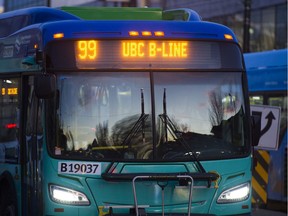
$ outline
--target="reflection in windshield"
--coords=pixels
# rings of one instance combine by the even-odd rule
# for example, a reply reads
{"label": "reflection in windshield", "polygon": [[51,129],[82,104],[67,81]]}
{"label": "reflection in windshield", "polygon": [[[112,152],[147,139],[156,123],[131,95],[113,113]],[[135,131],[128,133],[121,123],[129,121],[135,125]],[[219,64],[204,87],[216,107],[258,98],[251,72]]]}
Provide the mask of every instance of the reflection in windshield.
{"label": "reflection in windshield", "polygon": [[[201,159],[235,157],[243,155],[247,150],[244,143],[243,126],[244,114],[242,89],[241,84],[241,73],[211,73],[165,72],[153,73],[154,85],[151,89],[150,72],[125,73],[121,72],[113,73],[85,73],[76,75],[71,73],[64,74],[58,77],[59,100],[59,107],[57,111],[57,145],[53,147],[55,155],[82,157],[100,160],[133,160],[137,159],[164,160],[186,160],[191,159],[191,155]],[[155,106],[152,106],[151,94],[155,100]]]}

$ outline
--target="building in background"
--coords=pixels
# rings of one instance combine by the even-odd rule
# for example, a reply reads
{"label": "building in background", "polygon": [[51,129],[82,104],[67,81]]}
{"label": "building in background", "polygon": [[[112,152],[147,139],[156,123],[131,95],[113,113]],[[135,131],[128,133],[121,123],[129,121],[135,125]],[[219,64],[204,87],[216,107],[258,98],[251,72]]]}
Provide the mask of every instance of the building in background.
{"label": "building in background", "polygon": [[23,0],[19,1],[15,0],[4,0],[4,12],[15,10],[28,7],[41,6],[47,5],[47,2],[50,0]]}
{"label": "building in background", "polygon": [[[287,48],[287,0],[231,0],[227,1],[219,0],[20,0],[4,0],[4,11],[9,11],[21,8],[36,6],[48,6],[52,7],[71,6],[81,5],[88,6],[124,6],[133,7],[137,6],[160,7],[164,9],[181,8],[190,8],[196,11],[201,15],[203,20],[217,22],[226,25],[234,30],[240,43],[246,52],[253,52],[267,50]],[[245,38],[245,29],[248,33]]]}
{"label": "building in background", "polygon": [[138,6],[139,7],[144,7],[145,5],[145,0],[20,0],[22,1],[16,0],[4,0],[4,10],[5,12],[23,8],[31,7],[36,6],[45,6],[57,8],[63,6],[89,6],[110,7],[122,7],[120,6],[134,7]]}
{"label": "building in background", "polygon": [[[239,41],[242,46],[248,42],[249,46],[248,51],[253,52],[268,50],[287,48],[287,0],[231,0],[227,1],[219,0],[162,0],[159,5],[159,0],[158,0],[156,5],[154,0],[147,1],[150,5],[148,6],[159,6],[168,9],[183,7],[194,9],[196,11],[201,15],[203,20],[212,21],[223,24],[233,29],[236,34]],[[250,14],[250,21],[246,27],[250,27],[248,32],[249,34],[248,41],[244,41],[245,17],[248,22],[249,18]],[[245,12],[245,6],[250,5],[246,14]]]}

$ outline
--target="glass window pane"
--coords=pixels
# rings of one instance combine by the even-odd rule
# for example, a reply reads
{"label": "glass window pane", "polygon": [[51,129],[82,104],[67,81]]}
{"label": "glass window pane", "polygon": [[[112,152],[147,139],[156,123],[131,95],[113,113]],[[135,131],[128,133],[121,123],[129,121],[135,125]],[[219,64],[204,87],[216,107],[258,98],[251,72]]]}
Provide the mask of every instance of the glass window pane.
{"label": "glass window pane", "polygon": [[277,6],[276,9],[276,38],[275,40],[276,44],[275,48],[277,49],[286,48],[287,46],[287,4],[283,4],[285,5]]}
{"label": "glass window pane", "polygon": [[19,148],[19,117],[20,113],[19,104],[19,99],[18,95],[19,91],[19,80],[14,78],[12,79],[0,79],[0,87],[1,91],[0,104],[0,136],[0,162],[17,162],[18,158]]}
{"label": "glass window pane", "polygon": [[[241,82],[242,78],[242,73],[218,73],[204,72],[200,73],[192,72],[138,72],[132,73],[126,72],[99,73],[83,73],[79,74],[67,73],[58,76],[59,106],[56,116],[56,122],[57,136],[57,145],[53,147],[53,152],[56,156],[67,157],[88,158],[96,160],[145,160],[149,159],[170,161],[175,160],[191,160],[191,149],[202,159],[219,159],[244,156],[249,152],[244,137],[244,127],[245,117]],[[157,134],[152,139],[153,126]],[[155,118],[152,118],[152,111],[155,107]],[[151,86],[151,76],[153,76],[153,89]]]}
{"label": "glass window pane", "polygon": [[262,11],[262,33],[261,40],[262,50],[270,50],[274,49],[275,39],[275,7],[271,7],[273,8],[269,8]]}
{"label": "glass window pane", "polygon": [[250,101],[250,105],[263,105],[264,101],[264,99],[262,95],[254,95],[249,97]]}
{"label": "glass window pane", "polygon": [[59,77],[59,109],[57,114],[58,124],[58,143],[56,147],[55,154],[65,154],[77,155],[89,154],[90,158],[101,159],[111,158],[114,159],[141,159],[145,158],[145,150],[144,146],[151,146],[151,114],[149,77],[149,73],[122,73],[118,72],[114,73],[80,74],[82,75],[65,74]]}
{"label": "glass window pane", "polygon": [[240,155],[247,151],[244,146],[243,129],[243,119],[244,115],[243,104],[243,99],[241,87],[241,73],[218,73],[216,77],[214,73],[158,73],[155,77],[155,91],[157,123],[157,127],[159,138],[157,145],[158,153],[158,157],[162,159],[178,159],[191,157],[191,152],[194,152],[200,159],[230,157],[233,155]]}
{"label": "glass window pane", "polygon": [[261,11],[259,10],[255,10],[251,12],[251,16],[250,31],[250,48],[251,52],[253,52],[260,51],[261,49],[261,39],[260,41],[261,33],[261,27],[262,29],[261,22]]}

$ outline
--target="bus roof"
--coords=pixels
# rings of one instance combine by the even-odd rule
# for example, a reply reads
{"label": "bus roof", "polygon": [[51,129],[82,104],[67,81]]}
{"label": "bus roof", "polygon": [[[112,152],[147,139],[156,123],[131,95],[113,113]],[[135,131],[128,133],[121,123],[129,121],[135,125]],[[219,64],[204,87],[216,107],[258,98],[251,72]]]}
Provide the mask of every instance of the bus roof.
{"label": "bus roof", "polygon": [[[136,20],[131,21],[123,20],[103,20],[95,22],[96,21],[78,21],[68,20],[70,21],[51,22],[43,24],[41,28],[45,34],[43,39],[44,43],[56,39],[53,39],[55,33],[65,32],[63,39],[74,38],[83,38],[114,39],[135,39],[139,40],[146,39],[155,39],[161,37],[156,35],[152,32],[157,32],[162,31],[165,35],[164,39],[200,39],[217,40],[231,42],[237,42],[237,39],[231,30],[224,26],[208,22],[185,22],[163,21],[158,21]],[[152,35],[148,36],[142,35],[142,31],[150,31]],[[131,31],[141,33],[137,36],[130,35]],[[227,39],[227,35],[231,36],[231,38]]]}
{"label": "bus roof", "polygon": [[8,12],[0,14],[0,38],[5,37],[12,34],[17,31],[27,26],[32,25],[38,23],[42,23],[50,21],[69,20],[79,20],[79,18],[74,15],[59,10],[46,7],[33,7],[31,8],[27,8]]}
{"label": "bus roof", "polygon": [[[48,43],[52,41],[58,41],[70,39],[73,40],[79,39],[83,40],[87,39],[96,38],[100,40],[109,39],[125,39],[144,40],[148,39],[153,40],[157,39],[162,40],[190,40],[194,39],[205,40],[214,40],[232,42],[237,42],[237,39],[231,29],[222,25],[203,21],[196,12],[190,9],[179,9],[161,12],[162,20],[147,20],[141,20],[137,19],[129,20],[84,20],[77,16],[61,10],[47,7],[34,7],[5,13],[0,15],[0,41],[2,52],[0,50],[0,60],[5,62],[1,68],[2,71],[15,69],[24,70],[19,65],[34,65],[29,57],[33,57],[32,52],[36,52],[36,48],[43,51]],[[135,11],[139,10],[140,14],[145,10],[154,12],[159,15],[159,9],[153,9],[145,8],[139,9],[131,8],[132,15]],[[14,63],[6,63],[15,61],[19,61],[18,65]],[[119,11],[128,9],[122,8],[117,8]],[[107,10],[113,11],[115,9],[107,8]],[[137,36],[131,34],[131,32],[137,33]]]}
{"label": "bus roof", "polygon": [[260,52],[250,53],[244,54],[244,58],[247,72],[249,92],[276,91],[287,90],[287,60],[288,62],[287,55],[287,49],[277,50]]}
{"label": "bus roof", "polygon": [[53,21],[68,20],[78,20],[82,19],[87,20],[144,20],[148,21],[153,20],[162,20],[201,21],[201,17],[194,11],[190,9],[184,8],[177,9],[164,11],[158,8],[122,8],[117,7],[113,8],[89,7],[63,7],[62,10],[46,7],[33,7],[7,12],[0,15],[0,38],[6,37],[23,28],[34,24],[41,23],[45,23]]}
{"label": "bus roof", "polygon": [[62,10],[75,15],[83,19],[88,20],[171,20],[194,21],[200,21],[201,17],[194,10],[186,8],[181,8],[163,11],[159,8],[151,8],[121,7],[61,7]]}
{"label": "bus roof", "polygon": [[244,54],[245,62],[247,70],[258,69],[262,69],[272,67],[287,67],[287,49],[282,49],[278,50],[275,50],[259,52],[249,53]]}
{"label": "bus roof", "polygon": [[162,18],[162,10],[158,8],[138,8],[120,7],[122,8],[116,7],[82,7],[62,7],[61,9],[69,13],[76,15],[76,16],[86,20],[161,20]]}

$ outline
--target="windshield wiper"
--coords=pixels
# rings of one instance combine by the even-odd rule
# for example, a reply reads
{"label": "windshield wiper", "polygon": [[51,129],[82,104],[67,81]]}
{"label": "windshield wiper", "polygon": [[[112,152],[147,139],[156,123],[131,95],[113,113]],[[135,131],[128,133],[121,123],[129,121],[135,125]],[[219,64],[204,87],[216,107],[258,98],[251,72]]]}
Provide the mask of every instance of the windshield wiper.
{"label": "windshield wiper", "polygon": [[124,139],[122,143],[123,148],[125,148],[127,145],[129,150],[131,147],[131,141],[134,136],[138,133],[141,128],[142,130],[142,142],[145,143],[145,122],[149,115],[147,114],[145,114],[144,105],[145,105],[144,100],[144,93],[142,88],[141,91],[141,114],[140,116],[133,126],[130,131]]}
{"label": "windshield wiper", "polygon": [[168,131],[169,131],[175,141],[177,141],[188,151],[188,155],[194,159],[196,163],[196,165],[198,169],[201,173],[206,173],[205,169],[204,168],[200,162],[197,156],[190,146],[183,137],[182,134],[182,132],[178,131],[175,125],[172,121],[167,114],[166,103],[166,88],[164,88],[163,99],[163,114],[160,114],[159,117],[163,123],[165,128],[165,139],[167,142],[168,138]]}

